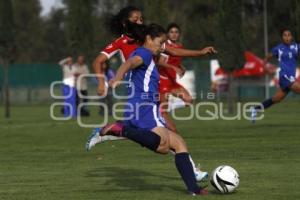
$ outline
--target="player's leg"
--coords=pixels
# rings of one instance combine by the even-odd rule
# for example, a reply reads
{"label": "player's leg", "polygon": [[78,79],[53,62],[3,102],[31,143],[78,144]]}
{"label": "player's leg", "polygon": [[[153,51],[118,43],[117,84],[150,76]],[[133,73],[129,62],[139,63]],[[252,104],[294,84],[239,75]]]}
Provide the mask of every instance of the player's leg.
{"label": "player's leg", "polygon": [[[172,131],[175,132],[177,132],[176,126],[169,115],[168,111],[171,110],[178,108],[184,107],[187,105],[192,103],[192,101],[193,101],[191,96],[185,88],[180,85],[176,83],[175,83],[171,86],[171,85],[167,87],[172,87],[174,88],[167,91],[170,91],[170,93],[164,92],[166,93],[163,93],[161,92],[160,98],[161,108],[161,113],[166,122],[167,127]],[[181,99],[173,104],[170,105],[168,97],[169,94],[173,94],[172,95]]]}
{"label": "player's leg", "polygon": [[255,123],[257,114],[257,110],[258,111],[262,109],[264,110],[267,109],[273,105],[282,101],[287,95],[289,91],[288,89],[284,90],[280,88],[276,91],[275,95],[270,98],[265,100],[261,103],[263,105],[261,106],[252,107],[251,110],[251,117],[252,123]]}
{"label": "player's leg", "polygon": [[[168,109],[168,97],[166,93],[161,93],[160,98],[161,96],[161,105],[160,103],[161,109],[161,113],[166,122],[166,126],[174,133],[177,133],[177,130],[175,125],[172,120],[167,111]],[[192,163],[194,173],[196,177],[197,181],[206,181],[208,178],[208,173],[204,171],[201,171],[199,167],[198,168],[190,155],[189,158],[190,156],[191,165]],[[178,84],[177,85],[177,89],[173,89],[172,91],[174,96],[180,96],[182,93],[182,98],[184,98],[187,102],[191,103],[192,102],[192,98],[186,89]],[[174,154],[172,149],[171,151],[175,156],[175,152]],[[185,106],[185,102],[183,102],[184,104]]]}
{"label": "player's leg", "polygon": [[298,82],[294,82],[291,86],[290,88],[291,90],[292,91],[298,94],[300,94],[300,83]]}
{"label": "player's leg", "polygon": [[169,115],[168,111],[169,107],[168,96],[170,94],[166,93],[161,93],[160,96],[160,108],[161,114],[164,119],[166,123],[167,128],[168,128],[174,132],[178,132],[177,131],[176,127],[171,118]]}
{"label": "player's leg", "polygon": [[287,96],[288,92],[281,89],[278,89],[273,97],[266,100],[262,102],[263,108],[266,109],[270,107],[275,104],[280,102]]}
{"label": "player's leg", "polygon": [[112,135],[120,137],[126,137],[131,140],[157,153],[163,154],[167,154],[170,149],[174,149],[176,153],[175,158],[175,164],[186,186],[188,191],[193,195],[207,195],[208,191],[198,186],[196,180],[188,151],[185,143],[183,139],[178,135],[172,132],[164,127],[156,127],[151,130],[141,129],[137,129],[129,126],[125,126],[120,123],[115,123],[102,128],[102,135]]}
{"label": "player's leg", "polygon": [[188,105],[190,105],[193,101],[192,97],[189,93],[184,87],[177,83],[176,84],[175,88],[171,90],[171,93],[172,95],[181,99],[185,102],[183,104],[182,102],[182,107]]}
{"label": "player's leg", "polygon": [[180,135],[173,133],[169,130],[163,127],[157,127],[153,129],[152,130],[152,131],[157,132],[164,132],[168,134],[169,138],[169,148],[174,149],[176,153],[175,156],[175,163],[176,167],[184,182],[189,192],[194,195],[198,194],[205,195],[207,194],[207,190],[204,189],[199,187],[197,183],[193,169],[192,163],[190,161],[190,156],[185,142]]}

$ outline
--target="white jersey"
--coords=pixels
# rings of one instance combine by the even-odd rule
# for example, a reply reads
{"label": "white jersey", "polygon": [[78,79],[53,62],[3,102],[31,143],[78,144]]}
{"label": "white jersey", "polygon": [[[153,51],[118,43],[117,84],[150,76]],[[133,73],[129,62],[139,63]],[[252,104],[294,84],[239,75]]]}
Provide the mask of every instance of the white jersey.
{"label": "white jersey", "polygon": [[63,76],[63,82],[64,84],[69,86],[71,87],[75,87],[75,83],[74,68],[73,69],[72,65],[68,65],[67,62],[68,58],[66,58],[62,60],[59,63],[59,64],[62,68]]}
{"label": "white jersey", "polygon": [[[86,64],[80,65],[78,63],[74,63],[76,64],[73,64],[72,68],[74,68],[74,70],[75,74],[79,76],[82,75],[86,75],[90,73],[88,68]],[[78,90],[86,90],[88,89],[87,82],[86,78],[84,77],[76,80],[77,84],[76,85]]]}

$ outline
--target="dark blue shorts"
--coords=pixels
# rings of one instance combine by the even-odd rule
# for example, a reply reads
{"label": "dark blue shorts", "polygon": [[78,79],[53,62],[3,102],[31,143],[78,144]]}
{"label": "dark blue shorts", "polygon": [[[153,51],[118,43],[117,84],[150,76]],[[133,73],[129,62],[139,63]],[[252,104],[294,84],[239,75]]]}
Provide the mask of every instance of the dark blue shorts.
{"label": "dark blue shorts", "polygon": [[156,127],[165,127],[165,121],[161,115],[159,109],[159,102],[152,102],[142,101],[139,99],[132,99],[127,102],[127,104],[125,107],[124,117],[128,118],[123,121],[124,125],[132,126],[136,128],[151,130]]}
{"label": "dark blue shorts", "polygon": [[280,87],[283,91],[288,93],[290,90],[291,85],[296,81],[295,76],[290,76],[286,74],[282,74],[284,75],[280,75],[279,82]]}

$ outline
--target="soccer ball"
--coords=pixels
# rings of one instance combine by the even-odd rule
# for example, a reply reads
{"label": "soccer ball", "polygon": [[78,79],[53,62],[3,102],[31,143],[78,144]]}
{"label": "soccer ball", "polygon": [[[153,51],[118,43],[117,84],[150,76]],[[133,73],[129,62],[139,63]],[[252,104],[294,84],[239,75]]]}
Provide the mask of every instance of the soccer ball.
{"label": "soccer ball", "polygon": [[236,170],[233,168],[229,166],[224,165],[218,167],[212,172],[211,179],[210,181],[213,187],[218,191],[222,193],[232,193],[239,185],[239,176]]}

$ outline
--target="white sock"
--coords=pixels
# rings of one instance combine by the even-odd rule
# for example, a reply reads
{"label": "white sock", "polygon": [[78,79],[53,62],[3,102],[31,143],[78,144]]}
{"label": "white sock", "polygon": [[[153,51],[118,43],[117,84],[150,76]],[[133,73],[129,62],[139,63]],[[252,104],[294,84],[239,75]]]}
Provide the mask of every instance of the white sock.
{"label": "white sock", "polygon": [[101,138],[101,142],[108,141],[121,140],[128,139],[124,137],[120,137],[109,135],[103,135],[105,136],[100,136]]}
{"label": "white sock", "polygon": [[181,108],[186,106],[186,104],[182,99],[178,98],[175,98],[173,102],[169,102],[168,110],[169,112],[176,109]]}
{"label": "white sock", "polygon": [[168,151],[173,155],[177,154],[176,153],[175,151],[171,150]]}
{"label": "white sock", "polygon": [[189,157],[189,158],[193,168],[195,174],[198,170],[199,172],[199,170],[196,166],[190,154]]}

